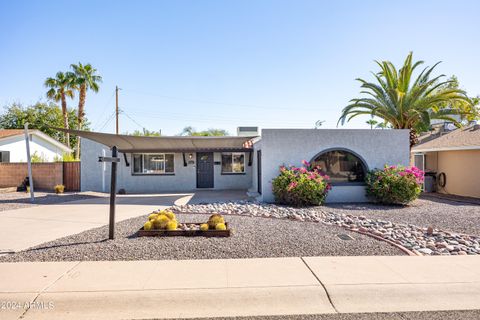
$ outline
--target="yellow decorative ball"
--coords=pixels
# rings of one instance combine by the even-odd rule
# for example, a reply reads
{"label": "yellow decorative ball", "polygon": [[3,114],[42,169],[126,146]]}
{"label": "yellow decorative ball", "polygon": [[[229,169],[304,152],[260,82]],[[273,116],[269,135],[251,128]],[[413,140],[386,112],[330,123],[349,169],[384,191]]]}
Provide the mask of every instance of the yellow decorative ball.
{"label": "yellow decorative ball", "polygon": [[166,228],[168,230],[176,230],[178,226],[177,221],[173,220],[172,220],[167,223]]}
{"label": "yellow decorative ball", "polygon": [[215,229],[216,225],[220,223],[225,223],[225,221],[223,217],[219,214],[215,214],[211,215],[208,221],[208,224],[211,229]]}
{"label": "yellow decorative ball", "polygon": [[148,216],[148,220],[155,220],[158,216],[158,214],[153,213]]}
{"label": "yellow decorative ball", "polygon": [[147,221],[144,225],[144,230],[147,231],[151,230],[153,226],[153,223],[151,221]]}
{"label": "yellow decorative ball", "polygon": [[209,225],[206,223],[204,223],[200,225],[200,230],[203,231],[207,231],[209,229]]}
{"label": "yellow decorative ball", "polygon": [[218,230],[226,230],[226,226],[225,223],[218,223],[217,225],[216,223],[215,229]]}

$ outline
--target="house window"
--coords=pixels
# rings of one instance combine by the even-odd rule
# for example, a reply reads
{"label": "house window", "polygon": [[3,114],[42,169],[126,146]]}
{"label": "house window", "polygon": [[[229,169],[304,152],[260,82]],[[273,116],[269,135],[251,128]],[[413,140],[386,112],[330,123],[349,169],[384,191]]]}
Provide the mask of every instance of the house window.
{"label": "house window", "polygon": [[9,163],[10,161],[10,151],[0,151],[0,163]]}
{"label": "house window", "polygon": [[227,174],[232,173],[244,173],[245,171],[245,153],[222,153],[222,174],[227,173]]}
{"label": "house window", "polygon": [[425,171],[425,154],[414,154],[414,165],[418,168],[423,171]]}
{"label": "house window", "polygon": [[165,174],[174,173],[174,154],[133,154],[133,174]]}
{"label": "house window", "polygon": [[339,149],[340,150],[333,150],[322,153],[315,157],[311,162],[313,166],[319,166],[321,171],[329,176],[332,183],[353,183],[351,182],[363,183],[365,178],[366,171],[366,167],[363,161],[357,156],[351,152]]}

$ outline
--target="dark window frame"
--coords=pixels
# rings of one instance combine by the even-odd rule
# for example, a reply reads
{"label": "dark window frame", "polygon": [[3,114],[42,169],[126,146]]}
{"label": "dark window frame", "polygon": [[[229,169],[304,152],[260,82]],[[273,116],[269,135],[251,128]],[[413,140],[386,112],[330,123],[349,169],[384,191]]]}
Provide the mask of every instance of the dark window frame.
{"label": "dark window frame", "polygon": [[[224,175],[245,175],[246,173],[246,153],[244,152],[222,152],[221,155],[221,174]],[[233,171],[234,159],[234,155],[243,155],[243,171],[239,172],[235,172]],[[232,171],[223,171],[223,156],[226,155],[230,155],[232,159],[231,165]]]}
{"label": "dark window frame", "polygon": [[[0,163],[10,163],[10,151],[6,150],[4,151],[0,151]],[[7,156],[4,156],[5,155]]]}
{"label": "dark window frame", "polygon": [[[363,176],[363,181],[331,181],[331,185],[344,186],[362,186],[366,185],[365,181],[366,175],[369,170],[367,163],[363,157],[351,149],[339,147],[335,147],[333,148],[329,148],[322,151],[317,154],[311,159],[310,163],[314,163],[319,157],[328,153],[337,151],[340,152],[348,153],[357,158],[359,161],[362,167],[364,178]],[[324,172],[328,175],[330,173]]]}
{"label": "dark window frame", "polygon": [[[132,153],[131,156],[131,160],[132,164],[131,168],[131,174],[135,176],[170,176],[175,175],[175,154],[173,153]],[[153,173],[146,172],[142,172],[144,171],[145,161],[145,155],[163,155],[164,168],[163,171],[165,172],[151,172]],[[166,163],[165,165],[167,155],[172,155],[173,157],[173,171],[171,172],[166,171]],[[136,173],[135,168],[135,156],[141,156],[141,171]]]}

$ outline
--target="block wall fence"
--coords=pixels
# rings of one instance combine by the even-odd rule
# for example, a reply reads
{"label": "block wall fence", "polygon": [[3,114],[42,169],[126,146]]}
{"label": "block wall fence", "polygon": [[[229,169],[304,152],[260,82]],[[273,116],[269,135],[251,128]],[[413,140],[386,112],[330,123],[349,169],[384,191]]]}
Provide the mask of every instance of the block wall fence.
{"label": "block wall fence", "polygon": [[[35,190],[43,190],[54,191],[54,185],[63,184],[63,163],[60,162],[56,163],[32,163],[32,173]],[[0,163],[0,188],[17,187],[21,185],[24,180],[28,175],[28,170],[27,163]]]}

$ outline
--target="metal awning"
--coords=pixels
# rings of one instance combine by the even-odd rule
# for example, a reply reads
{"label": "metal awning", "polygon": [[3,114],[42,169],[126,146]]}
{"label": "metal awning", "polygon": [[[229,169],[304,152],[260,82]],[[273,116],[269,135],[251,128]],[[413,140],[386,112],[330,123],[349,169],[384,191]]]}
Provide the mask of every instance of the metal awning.
{"label": "metal awning", "polygon": [[127,153],[174,152],[205,152],[222,151],[241,152],[252,151],[252,139],[257,136],[210,136],[206,137],[202,136],[171,136],[151,137],[141,136],[121,135],[68,129],[54,128],[57,130],[70,133],[99,143],[111,147],[116,146],[120,152]]}

